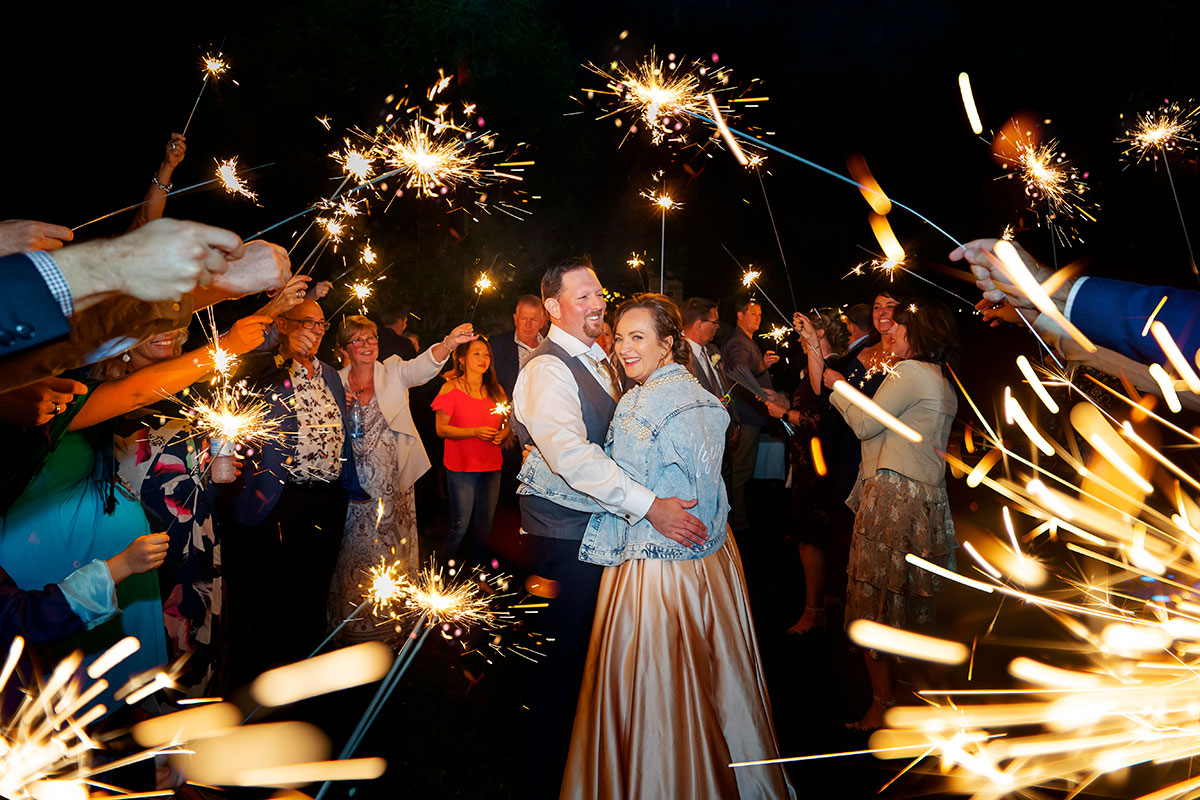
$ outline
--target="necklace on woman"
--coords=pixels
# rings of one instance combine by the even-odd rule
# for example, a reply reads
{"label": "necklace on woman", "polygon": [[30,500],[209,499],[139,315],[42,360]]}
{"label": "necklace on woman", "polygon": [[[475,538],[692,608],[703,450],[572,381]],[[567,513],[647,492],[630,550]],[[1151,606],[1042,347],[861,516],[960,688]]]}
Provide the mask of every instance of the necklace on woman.
{"label": "necklace on woman", "polygon": [[470,397],[475,398],[482,398],[483,394],[483,383],[481,379],[478,383],[473,384],[469,382],[463,377],[458,380],[461,390]]}
{"label": "necklace on woman", "polygon": [[373,390],[373,374],[364,385],[355,388],[352,377],[348,375],[347,384],[352,393],[356,396],[361,392]]}

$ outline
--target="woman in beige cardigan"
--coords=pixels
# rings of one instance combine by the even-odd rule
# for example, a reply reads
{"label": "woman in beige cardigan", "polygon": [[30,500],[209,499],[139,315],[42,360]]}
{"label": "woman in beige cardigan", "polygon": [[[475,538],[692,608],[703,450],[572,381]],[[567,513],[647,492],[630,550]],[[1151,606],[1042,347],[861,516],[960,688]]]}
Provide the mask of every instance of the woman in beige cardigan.
{"label": "woman in beige cardigan", "polygon": [[[367,571],[383,561],[399,561],[405,573],[413,576],[420,567],[413,484],[432,465],[412,419],[408,390],[436,377],[456,346],[476,339],[470,323],[458,326],[443,340],[408,362],[396,356],[378,362],[378,338],[375,324],[362,315],[346,316],[337,334],[337,343],[344,368],[338,372],[345,387],[350,419],[357,403],[362,435],[352,440],[359,481],[369,500],[350,503],[342,543],[331,586],[328,623],[334,628],[361,603]],[[351,643],[371,639],[400,640],[393,625],[377,625],[368,614],[361,614],[339,631],[339,640]]]}
{"label": "woman in beige cardigan", "polygon": [[[953,570],[956,542],[945,485],[944,453],[957,407],[957,398],[948,379],[948,365],[956,362],[960,350],[957,324],[948,309],[937,301],[926,300],[896,309],[891,330],[893,354],[901,360],[874,395],[874,402],[922,435],[917,444],[890,429],[837,392],[831,401],[863,443],[859,479],[847,502],[856,514],[849,561],[845,620],[866,619],[906,630],[930,630],[935,624],[934,595],[939,586],[935,576],[904,561],[909,552]],[[873,651],[865,653],[874,701],[864,717],[849,727],[866,731],[882,728],[884,711],[896,703],[892,663]],[[824,378],[831,382],[837,378],[831,373]]]}

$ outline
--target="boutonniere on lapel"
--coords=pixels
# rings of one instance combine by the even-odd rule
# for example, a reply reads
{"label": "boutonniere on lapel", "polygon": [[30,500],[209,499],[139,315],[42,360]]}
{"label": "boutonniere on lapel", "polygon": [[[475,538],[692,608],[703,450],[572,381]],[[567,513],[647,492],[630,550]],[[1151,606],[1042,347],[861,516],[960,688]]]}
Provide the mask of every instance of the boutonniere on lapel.
{"label": "boutonniere on lapel", "polygon": [[713,353],[710,357],[710,362],[713,367],[716,368],[721,360],[721,353]]}

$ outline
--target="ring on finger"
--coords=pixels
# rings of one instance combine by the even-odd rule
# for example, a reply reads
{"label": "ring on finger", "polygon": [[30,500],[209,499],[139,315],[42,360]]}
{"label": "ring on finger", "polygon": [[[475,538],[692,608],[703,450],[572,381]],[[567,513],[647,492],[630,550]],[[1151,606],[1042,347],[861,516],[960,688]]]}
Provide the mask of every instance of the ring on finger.
{"label": "ring on finger", "polygon": [[56,415],[60,413],[62,409],[59,403],[54,403],[53,406],[54,412],[53,410],[54,415]]}

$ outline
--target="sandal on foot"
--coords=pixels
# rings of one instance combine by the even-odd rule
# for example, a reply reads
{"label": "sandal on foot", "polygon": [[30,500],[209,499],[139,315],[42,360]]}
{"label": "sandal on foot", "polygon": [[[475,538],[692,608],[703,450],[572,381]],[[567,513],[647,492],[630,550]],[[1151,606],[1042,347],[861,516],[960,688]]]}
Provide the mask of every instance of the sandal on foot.
{"label": "sandal on foot", "polygon": [[827,620],[826,612],[824,608],[806,607],[805,612],[806,616],[810,611],[815,620],[809,627],[799,628],[800,620],[789,628],[787,632],[792,635],[803,635],[817,629],[825,627]]}

